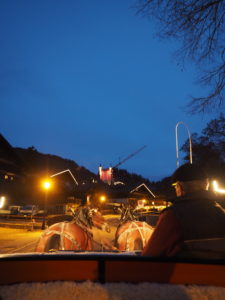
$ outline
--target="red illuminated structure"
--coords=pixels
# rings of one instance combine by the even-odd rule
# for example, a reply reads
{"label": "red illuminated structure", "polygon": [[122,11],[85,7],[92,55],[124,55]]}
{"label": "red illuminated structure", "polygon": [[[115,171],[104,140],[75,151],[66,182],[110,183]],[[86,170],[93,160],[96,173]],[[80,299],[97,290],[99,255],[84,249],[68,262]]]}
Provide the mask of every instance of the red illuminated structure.
{"label": "red illuminated structure", "polygon": [[113,172],[112,167],[106,168],[108,169],[103,169],[101,165],[99,167],[99,175],[101,180],[106,183],[110,185],[112,184],[113,178],[113,174],[112,174]]}
{"label": "red illuminated structure", "polygon": [[144,149],[147,146],[145,145],[136,151],[125,158],[117,164],[115,166],[107,168],[108,169],[103,169],[101,165],[99,167],[99,175],[101,180],[106,183],[110,185],[113,183],[113,168],[116,168],[134,156]]}

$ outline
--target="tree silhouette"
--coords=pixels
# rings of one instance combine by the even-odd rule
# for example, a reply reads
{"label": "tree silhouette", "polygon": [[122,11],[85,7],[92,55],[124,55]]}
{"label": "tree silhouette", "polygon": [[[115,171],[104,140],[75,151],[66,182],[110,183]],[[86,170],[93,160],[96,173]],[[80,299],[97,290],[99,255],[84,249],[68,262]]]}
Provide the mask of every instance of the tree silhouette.
{"label": "tree silhouette", "polygon": [[159,32],[159,36],[165,38],[177,38],[182,44],[181,48],[175,53],[182,63],[188,59],[192,60],[199,66],[201,73],[200,77],[198,81],[207,88],[211,88],[206,96],[193,97],[189,105],[189,109],[192,113],[203,112],[212,108],[221,108],[224,104],[225,68],[225,0],[219,0],[216,1],[204,0],[139,0],[137,7],[138,13],[151,18],[152,17],[156,18],[159,22],[160,27]]}
{"label": "tree silhouette", "polygon": [[[220,177],[225,179],[225,119],[222,113],[220,117],[209,122],[206,127],[202,132],[202,134],[200,137],[197,133],[192,134],[192,142],[193,158],[193,162],[202,165],[208,172],[211,177]],[[189,160],[189,141],[187,140],[181,149],[186,155],[184,159],[187,161]]]}

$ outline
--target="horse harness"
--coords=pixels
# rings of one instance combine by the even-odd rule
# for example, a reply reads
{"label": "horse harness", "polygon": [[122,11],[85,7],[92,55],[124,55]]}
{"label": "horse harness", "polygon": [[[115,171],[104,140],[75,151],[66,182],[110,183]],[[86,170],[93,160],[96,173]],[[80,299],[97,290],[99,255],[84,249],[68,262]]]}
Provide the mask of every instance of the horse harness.
{"label": "horse harness", "polygon": [[[48,231],[44,232],[43,237],[46,236],[53,234],[59,235],[60,239],[60,249],[58,250],[65,250],[65,244],[64,239],[67,238],[71,243],[71,251],[74,247],[72,246],[75,246],[79,250],[83,250],[80,243],[74,237],[72,234],[65,232],[65,225],[68,224],[73,224],[73,222],[62,222],[58,224],[60,228],[60,230],[53,230],[55,229],[47,230]],[[89,239],[93,240],[93,236],[91,232],[87,230],[85,226],[80,223],[81,224],[78,224],[74,222],[74,224],[75,224],[81,228],[86,234],[85,249],[87,248],[88,242]]]}
{"label": "horse harness", "polygon": [[[145,232],[145,230],[150,230],[147,226],[146,228],[146,223],[144,223],[143,221],[142,226],[138,226],[136,222],[134,221],[133,221],[126,230],[121,233],[118,238],[118,240],[122,238],[122,236],[126,234],[126,244],[125,251],[130,251],[129,246],[130,241],[131,237],[130,233],[134,232],[135,230],[139,230],[138,231],[140,235],[142,240],[143,246],[146,244],[146,240],[144,234],[143,236],[142,228]],[[133,226],[134,224],[134,228]]]}

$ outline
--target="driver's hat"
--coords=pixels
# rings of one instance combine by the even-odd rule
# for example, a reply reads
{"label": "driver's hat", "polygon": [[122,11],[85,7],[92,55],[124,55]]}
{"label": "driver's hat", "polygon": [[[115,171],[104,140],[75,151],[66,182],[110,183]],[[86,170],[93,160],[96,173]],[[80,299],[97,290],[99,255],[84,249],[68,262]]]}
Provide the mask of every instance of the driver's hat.
{"label": "driver's hat", "polygon": [[186,163],[178,168],[173,174],[171,177],[172,185],[179,181],[183,182],[197,180],[203,180],[208,178],[208,177],[205,171],[201,166],[189,163]]}

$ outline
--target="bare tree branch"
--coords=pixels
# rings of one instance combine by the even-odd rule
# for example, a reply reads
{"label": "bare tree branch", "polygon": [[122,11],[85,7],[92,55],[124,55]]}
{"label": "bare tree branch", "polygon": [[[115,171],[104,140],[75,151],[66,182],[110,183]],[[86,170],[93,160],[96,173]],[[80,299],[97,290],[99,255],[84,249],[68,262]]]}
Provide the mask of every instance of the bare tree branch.
{"label": "bare tree branch", "polygon": [[176,53],[176,57],[182,61],[189,59],[193,60],[200,69],[203,74],[198,82],[211,90],[206,96],[200,97],[192,97],[189,107],[189,111],[193,113],[204,112],[211,108],[220,109],[224,104],[225,76],[224,52],[225,54],[225,0],[210,1],[206,0],[139,0],[137,7],[137,13],[149,18],[156,18],[159,22],[160,27],[158,35],[163,38],[176,38],[181,41],[182,47]]}

